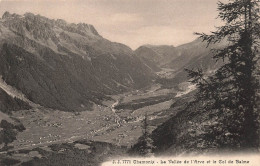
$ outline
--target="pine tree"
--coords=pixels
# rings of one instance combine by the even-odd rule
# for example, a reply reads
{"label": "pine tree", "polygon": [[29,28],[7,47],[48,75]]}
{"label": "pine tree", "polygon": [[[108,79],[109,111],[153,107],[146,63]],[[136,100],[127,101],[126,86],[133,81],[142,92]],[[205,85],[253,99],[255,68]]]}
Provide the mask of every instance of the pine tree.
{"label": "pine tree", "polygon": [[139,138],[138,145],[139,143],[138,148],[139,154],[142,156],[151,156],[152,154],[152,152],[154,148],[153,141],[150,137],[150,135],[148,131],[147,115],[146,113],[143,121],[143,127],[142,125],[143,131],[143,135]]}
{"label": "pine tree", "polygon": [[259,110],[257,102],[258,98],[257,89],[259,88],[258,71],[258,52],[260,33],[259,14],[259,10],[258,6],[259,0],[229,0],[228,4],[220,2],[218,4],[219,18],[226,23],[224,26],[218,27],[216,31],[209,35],[197,33],[203,41],[207,41],[208,45],[223,41],[227,41],[227,46],[223,48],[212,50],[214,54],[213,58],[217,61],[222,60],[225,62],[220,68],[216,70],[214,74],[209,76],[200,69],[196,70],[187,70],[192,83],[196,83],[198,91],[195,97],[195,102],[200,103],[201,107],[200,109],[203,110],[215,112],[218,117],[218,126],[214,126],[210,132],[215,135],[214,141],[218,143],[219,148],[227,148],[235,150],[256,150],[259,145],[258,124],[258,120]]}

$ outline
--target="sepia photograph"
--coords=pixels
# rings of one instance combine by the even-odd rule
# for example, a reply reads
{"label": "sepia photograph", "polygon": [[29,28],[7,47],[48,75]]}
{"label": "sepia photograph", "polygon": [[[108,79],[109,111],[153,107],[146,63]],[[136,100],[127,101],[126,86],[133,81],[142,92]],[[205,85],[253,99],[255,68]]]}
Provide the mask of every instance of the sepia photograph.
{"label": "sepia photograph", "polygon": [[260,0],[0,0],[0,166],[123,166],[127,165],[158,166],[260,166],[260,160],[260,7]]}

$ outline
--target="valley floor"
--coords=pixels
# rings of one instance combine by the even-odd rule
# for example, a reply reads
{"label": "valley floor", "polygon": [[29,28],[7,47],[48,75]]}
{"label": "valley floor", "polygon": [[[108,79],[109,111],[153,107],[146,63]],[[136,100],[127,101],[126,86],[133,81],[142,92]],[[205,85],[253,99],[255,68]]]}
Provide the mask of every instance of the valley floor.
{"label": "valley floor", "polygon": [[[35,107],[29,110],[20,111],[13,113],[13,116],[21,121],[24,125],[26,129],[24,132],[18,134],[17,140],[12,143],[14,150],[35,148],[36,147],[59,143],[70,142],[81,139],[86,139],[105,142],[109,142],[114,144],[128,146],[132,145],[142,133],[141,122],[144,117],[145,113],[147,113],[149,120],[154,121],[151,130],[164,121],[170,116],[164,114],[172,103],[172,99],[176,93],[174,89],[160,89],[160,85],[154,85],[148,89],[138,90],[122,94],[111,96],[114,100],[108,101],[104,101],[102,106],[94,104],[93,110],[88,110],[81,112],[63,112],[63,111],[47,109],[42,107]],[[115,109],[119,107],[124,105],[125,109]]]}
{"label": "valley floor", "polygon": [[[169,109],[174,102],[176,97],[179,97],[193,90],[190,86],[186,85],[181,91],[174,88],[168,89],[164,88],[159,84],[154,84],[152,86],[142,89],[111,96],[112,100],[107,101],[103,101],[102,105],[93,104],[92,110],[88,110],[81,112],[64,112],[64,111],[48,109],[33,103],[31,103],[32,109],[13,112],[12,116],[18,119],[25,126],[26,130],[18,134],[17,140],[7,145],[11,147],[8,151],[11,155],[11,159],[13,159],[26,162],[35,157],[41,160],[44,155],[51,153],[59,155],[60,151],[49,150],[51,146],[68,146],[71,151],[83,148],[84,150],[85,146],[84,144],[77,144],[77,141],[84,140],[107,143],[114,147],[124,148],[131,147],[138,139],[142,134],[142,121],[147,113],[150,132],[167,120],[176,113]],[[0,158],[6,158],[7,151],[0,152]],[[12,90],[14,97],[16,92],[21,96],[19,93]],[[85,148],[83,153],[87,153]]]}

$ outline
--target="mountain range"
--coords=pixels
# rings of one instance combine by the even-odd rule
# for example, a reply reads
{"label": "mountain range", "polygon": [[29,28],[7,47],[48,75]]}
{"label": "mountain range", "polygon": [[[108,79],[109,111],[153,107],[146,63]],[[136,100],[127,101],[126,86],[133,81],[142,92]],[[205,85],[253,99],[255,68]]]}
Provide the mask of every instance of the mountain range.
{"label": "mountain range", "polygon": [[108,41],[98,34],[96,30],[92,25],[80,23],[78,24],[70,24],[63,20],[53,20],[42,16],[29,13],[22,15],[12,14],[5,12],[0,21],[0,74],[5,82],[20,91],[30,100],[45,107],[67,111],[83,111],[91,108],[93,102],[98,104],[109,95],[137,88],[141,88],[149,84],[155,75],[134,53],[130,48],[122,44]]}
{"label": "mountain range", "polygon": [[178,84],[188,80],[187,74],[184,69],[191,69],[202,68],[206,72],[210,72],[214,70],[220,66],[224,62],[215,62],[212,58],[212,49],[217,49],[223,47],[228,44],[224,41],[223,42],[209,45],[205,42],[198,38],[192,42],[175,47],[174,46],[160,45],[162,46],[145,45],[138,48],[135,52],[137,56],[141,58],[143,62],[149,66],[153,71],[158,72],[164,69],[170,69],[171,74],[167,80],[170,84]]}

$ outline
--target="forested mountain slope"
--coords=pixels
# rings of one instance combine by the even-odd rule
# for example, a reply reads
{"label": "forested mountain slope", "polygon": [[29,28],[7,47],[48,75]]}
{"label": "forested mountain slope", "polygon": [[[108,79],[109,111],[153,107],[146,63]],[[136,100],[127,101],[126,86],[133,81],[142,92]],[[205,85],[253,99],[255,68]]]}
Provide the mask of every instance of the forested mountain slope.
{"label": "forested mountain slope", "polygon": [[46,107],[68,111],[81,111],[90,109],[93,102],[100,104],[102,99],[106,98],[106,94],[114,94],[131,89],[144,87],[150,83],[154,75],[148,67],[142,63],[129,47],[119,43],[113,43],[101,37],[92,25],[80,23],[78,24],[71,24],[67,23],[63,20],[52,20],[39,15],[35,15],[31,13],[27,13],[23,15],[11,14],[6,12],[0,21],[0,74],[5,82],[19,90],[30,100],[36,103]]}

